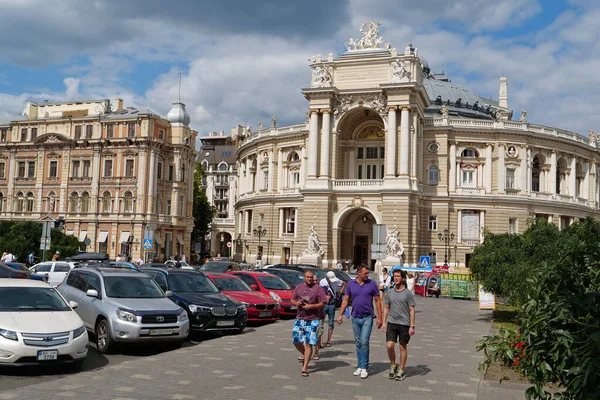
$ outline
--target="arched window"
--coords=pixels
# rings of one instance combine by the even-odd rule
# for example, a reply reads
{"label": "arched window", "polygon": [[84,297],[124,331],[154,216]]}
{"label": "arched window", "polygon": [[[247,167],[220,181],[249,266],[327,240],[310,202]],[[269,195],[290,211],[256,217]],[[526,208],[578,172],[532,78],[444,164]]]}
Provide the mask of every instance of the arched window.
{"label": "arched window", "polygon": [[575,196],[582,198],[588,197],[587,196],[584,192],[583,187],[584,175],[583,168],[581,164],[582,163],[577,162],[576,167],[576,192],[575,190],[574,196]]}
{"label": "arched window", "polygon": [[536,155],[533,160],[532,167],[532,186],[531,190],[534,192],[539,192],[540,190],[540,161],[537,155]]}
{"label": "arched window", "polygon": [[77,212],[77,208],[79,197],[77,193],[75,192],[73,192],[70,197],[69,209],[71,213],[75,213]]}
{"label": "arched window", "polygon": [[15,201],[15,212],[23,212],[24,210],[24,196],[22,192],[18,192]]}
{"label": "arched window", "polygon": [[124,195],[124,210],[123,208],[124,213],[132,213],[133,211],[133,197],[131,192],[127,191]]}
{"label": "arched window", "polygon": [[475,158],[479,156],[478,152],[476,150],[469,148],[465,149],[464,149],[461,155],[462,157],[469,158]]}
{"label": "arched window", "polygon": [[30,192],[26,194],[28,195],[27,196],[26,211],[29,212],[33,212],[34,210],[34,197],[32,192]]}
{"label": "arched window", "polygon": [[301,165],[300,158],[297,152],[294,151],[289,154],[287,158],[288,164],[287,168],[288,172],[287,187],[295,188],[300,186],[300,169]]}
{"label": "arched window", "polygon": [[289,155],[288,160],[290,162],[299,161],[300,159],[300,158],[297,152],[294,151]]}
{"label": "arched window", "polygon": [[439,167],[434,164],[429,166],[428,175],[428,184],[433,186],[438,185],[439,181]]}
{"label": "arched window", "polygon": [[104,213],[110,213],[112,208],[112,200],[110,192],[106,191],[108,192],[104,192],[102,199],[102,209]]}
{"label": "arched window", "polygon": [[228,167],[228,164],[225,162],[221,162],[218,166],[218,170],[221,171],[227,171]]}
{"label": "arched window", "polygon": [[81,213],[87,213],[89,212],[90,198],[89,193],[85,192],[82,194],[81,207]]}

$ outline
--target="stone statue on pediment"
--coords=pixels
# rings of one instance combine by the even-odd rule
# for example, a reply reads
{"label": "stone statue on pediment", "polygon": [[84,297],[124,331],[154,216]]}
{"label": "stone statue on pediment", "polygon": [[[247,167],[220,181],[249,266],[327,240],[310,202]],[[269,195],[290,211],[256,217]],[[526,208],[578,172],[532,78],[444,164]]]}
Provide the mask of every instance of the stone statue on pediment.
{"label": "stone statue on pediment", "polygon": [[527,123],[527,111],[524,109],[522,109],[521,112],[520,122],[525,123]]}
{"label": "stone statue on pediment", "polygon": [[273,116],[271,120],[271,128],[276,128],[277,126],[277,121],[275,116]]}
{"label": "stone statue on pediment", "polygon": [[397,58],[392,64],[393,69],[392,76],[390,83],[396,83],[409,82],[411,78],[411,72],[407,69],[404,61],[399,58]]}
{"label": "stone statue on pediment", "polygon": [[380,48],[390,49],[391,47],[390,43],[385,39],[379,36],[378,27],[382,24],[368,21],[362,24],[360,31],[363,35],[362,39],[356,40],[350,38],[346,45],[348,51],[352,51],[374,49],[382,49]]}
{"label": "stone statue on pediment", "polygon": [[258,122],[258,127],[257,131],[259,132],[263,130],[263,125],[261,121]]}

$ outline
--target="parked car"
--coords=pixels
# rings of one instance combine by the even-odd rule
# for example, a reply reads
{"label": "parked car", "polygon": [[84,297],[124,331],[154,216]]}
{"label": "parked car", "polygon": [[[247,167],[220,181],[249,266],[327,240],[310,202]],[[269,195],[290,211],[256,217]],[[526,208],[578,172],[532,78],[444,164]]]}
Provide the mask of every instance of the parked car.
{"label": "parked car", "polygon": [[31,273],[18,270],[16,270],[10,266],[3,263],[0,263],[0,278],[6,278],[27,279],[31,279]]}
{"label": "parked car", "polygon": [[[138,268],[136,265],[130,262],[122,261],[109,261],[107,267],[111,268],[124,269],[132,269],[137,270]],[[106,263],[102,263],[105,265],[106,267]]]}
{"label": "parked car", "polygon": [[240,271],[241,269],[237,262],[229,261],[209,261],[202,265],[198,270],[202,272],[209,272],[224,273],[230,271]]}
{"label": "parked car", "polygon": [[239,301],[220,292],[211,280],[203,273],[196,271],[192,271],[176,269],[152,268],[143,268],[143,272],[150,277],[167,293],[172,301],[187,311],[192,331],[215,331],[232,330],[241,333],[245,328],[249,317],[244,305]]}
{"label": "parked car", "polygon": [[258,269],[253,271],[258,272],[263,272],[272,274],[277,276],[284,280],[290,287],[295,288],[299,284],[304,282],[303,273],[302,271],[280,268],[269,268],[267,269]]}
{"label": "parked car", "polygon": [[10,267],[15,270],[23,273],[28,275],[29,279],[44,281],[45,279],[44,277],[36,275],[32,275],[26,265],[22,263],[14,262],[3,262],[3,264]]}
{"label": "parked car", "polygon": [[189,333],[189,321],[187,312],[170,300],[154,280],[139,271],[130,269],[94,268],[74,268],[58,288],[67,300],[79,302],[79,306],[76,310],[89,332],[95,335],[98,350],[102,353],[110,353],[118,343],[166,343],[179,348]]}
{"label": "parked car", "polygon": [[297,308],[291,304],[291,299],[294,291],[287,283],[277,276],[265,272],[245,271],[231,271],[227,273],[236,276],[243,280],[253,290],[261,292],[264,294],[268,295],[280,303],[281,309],[281,315],[296,315]]}
{"label": "parked car", "polygon": [[240,301],[246,308],[248,315],[248,321],[274,321],[279,319],[280,315],[280,307],[279,303],[269,296],[259,292],[253,291],[243,280],[236,276],[230,274],[208,273],[206,275],[216,286],[222,293],[230,296]]}
{"label": "parked car", "polygon": [[74,268],[75,264],[74,262],[60,261],[47,261],[36,264],[28,269],[33,275],[42,277],[45,280],[52,285],[55,286],[59,285],[64,279],[70,270]]}
{"label": "parked car", "polygon": [[29,365],[51,365],[59,363],[71,363],[77,366],[81,366],[88,354],[88,336],[84,325],[81,319],[73,309],[78,307],[77,302],[67,302],[57,291],[54,287],[44,282],[21,279],[0,279],[0,365],[24,366]]}
{"label": "parked car", "polygon": [[170,267],[174,267],[183,269],[184,270],[194,270],[194,267],[193,267],[186,262],[185,261],[181,261],[167,260],[164,264]]}

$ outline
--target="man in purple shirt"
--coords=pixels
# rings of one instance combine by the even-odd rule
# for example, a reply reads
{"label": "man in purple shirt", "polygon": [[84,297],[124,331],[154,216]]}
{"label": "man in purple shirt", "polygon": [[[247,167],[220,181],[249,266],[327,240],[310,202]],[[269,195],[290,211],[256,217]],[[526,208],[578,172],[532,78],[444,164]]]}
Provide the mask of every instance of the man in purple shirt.
{"label": "man in purple shirt", "polygon": [[317,345],[318,331],[320,320],[320,315],[327,301],[325,292],[321,286],[315,281],[313,272],[308,269],[304,274],[304,282],[296,286],[290,303],[298,308],[297,314],[292,331],[293,343],[302,356],[298,359],[303,361],[302,374],[303,377],[308,377],[308,368],[313,352],[312,346]]}
{"label": "man in purple shirt", "polygon": [[[338,321],[340,325],[343,321],[343,316],[351,297],[352,299],[352,322],[355,339],[358,362],[358,368],[354,373],[355,376],[359,376],[363,379],[368,378],[369,350],[369,345],[370,337],[373,325],[373,319],[377,317],[377,327],[381,329],[382,323],[382,304],[377,283],[369,278],[369,269],[365,264],[361,264],[358,268],[357,273],[357,278],[348,283],[340,310]],[[375,300],[377,311],[377,315],[375,315],[373,307],[373,300]]]}

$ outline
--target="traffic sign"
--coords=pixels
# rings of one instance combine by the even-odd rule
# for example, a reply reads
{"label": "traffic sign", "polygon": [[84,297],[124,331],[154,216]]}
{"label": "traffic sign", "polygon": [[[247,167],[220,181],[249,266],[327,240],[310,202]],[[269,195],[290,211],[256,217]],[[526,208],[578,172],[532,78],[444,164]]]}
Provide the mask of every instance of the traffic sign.
{"label": "traffic sign", "polygon": [[230,241],[228,242],[227,243],[227,247],[230,248],[232,247],[232,242]]}
{"label": "traffic sign", "polygon": [[143,248],[145,249],[149,249],[153,248],[153,239],[151,238],[145,238],[143,241]]}
{"label": "traffic sign", "polygon": [[428,268],[431,266],[430,263],[430,256],[420,256],[420,259],[419,266],[424,268]]}

